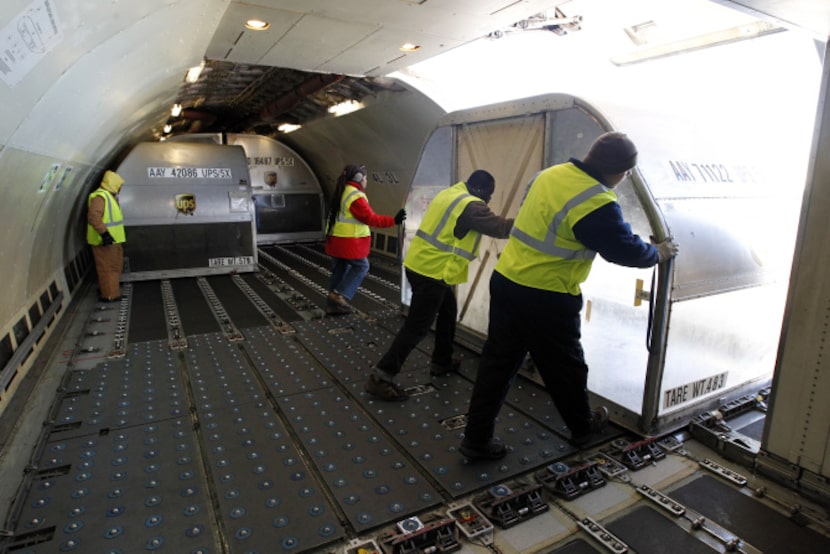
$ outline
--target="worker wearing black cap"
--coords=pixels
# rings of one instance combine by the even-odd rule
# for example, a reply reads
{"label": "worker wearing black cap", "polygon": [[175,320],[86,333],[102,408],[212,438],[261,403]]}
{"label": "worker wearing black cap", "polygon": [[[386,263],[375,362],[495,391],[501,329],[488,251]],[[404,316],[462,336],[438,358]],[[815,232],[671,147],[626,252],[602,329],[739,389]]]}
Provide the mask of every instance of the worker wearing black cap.
{"label": "worker wearing black cap", "polygon": [[492,273],[490,284],[489,328],[470,402],[461,452],[470,459],[499,459],[506,454],[506,446],[494,436],[495,421],[513,380],[525,357],[529,353],[557,409],[570,430],[572,443],[579,447],[585,446],[607,424],[608,412],[605,407],[591,408],[588,401],[587,382],[588,370],[580,340],[581,283],[588,277],[596,252],[612,263],[633,267],[649,267],[674,257],[679,249],[671,237],[658,244],[646,243],[633,233],[624,219],[613,188],[625,179],[637,162],[637,148],[624,133],[610,132],[602,135],[594,142],[584,160],[573,159],[541,171],[532,181],[518,213],[509,239]]}
{"label": "worker wearing black cap", "polygon": [[477,168],[467,179],[443,190],[431,201],[404,259],[405,272],[412,289],[412,296],[406,320],[389,348],[377,364],[365,385],[365,390],[374,396],[384,400],[404,400],[408,394],[394,381],[409,354],[428,333],[431,325],[435,322],[435,345],[431,358],[430,375],[436,377],[456,371],[459,364],[452,359],[457,313],[457,303],[453,287],[467,281],[469,262],[477,257],[482,234],[498,238],[507,238],[514,220],[502,217],[492,212],[488,206],[495,189],[495,179],[489,172]]}

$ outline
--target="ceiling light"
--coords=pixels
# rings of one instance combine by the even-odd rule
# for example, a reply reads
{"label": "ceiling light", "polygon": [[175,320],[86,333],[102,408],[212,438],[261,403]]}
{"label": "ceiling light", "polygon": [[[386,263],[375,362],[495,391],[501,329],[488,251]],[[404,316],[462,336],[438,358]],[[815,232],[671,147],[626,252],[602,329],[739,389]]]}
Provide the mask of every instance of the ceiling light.
{"label": "ceiling light", "polygon": [[335,105],[329,107],[328,111],[336,116],[344,115],[358,110],[364,107],[363,104],[354,100],[348,100]]}
{"label": "ceiling light", "polygon": [[186,81],[190,83],[194,83],[198,80],[201,73],[205,65],[204,59],[198,66],[192,67],[188,70],[186,77]]}
{"label": "ceiling light", "polygon": [[408,52],[412,52],[416,51],[420,49],[420,46],[412,43],[405,43],[399,48],[401,51]]}
{"label": "ceiling light", "polygon": [[781,31],[784,29],[767,21],[757,21],[750,23],[729,28],[717,30],[668,42],[651,44],[647,42],[642,46],[630,51],[613,56],[611,62],[619,66],[660,58],[742,40],[750,39]]}
{"label": "ceiling light", "polygon": [[182,105],[177,103],[178,104],[174,104],[171,110],[171,113],[172,117],[177,117],[181,114],[182,110]]}
{"label": "ceiling light", "polygon": [[166,124],[163,128],[163,132],[167,134],[168,133],[170,133],[172,129],[172,127],[170,124]]}
{"label": "ceiling light", "polygon": [[301,128],[301,125],[289,124],[290,123],[285,123],[280,125],[276,128],[283,133],[289,133]]}
{"label": "ceiling light", "polygon": [[270,26],[269,22],[257,19],[250,19],[246,21],[245,26],[246,28],[259,31],[268,29]]}

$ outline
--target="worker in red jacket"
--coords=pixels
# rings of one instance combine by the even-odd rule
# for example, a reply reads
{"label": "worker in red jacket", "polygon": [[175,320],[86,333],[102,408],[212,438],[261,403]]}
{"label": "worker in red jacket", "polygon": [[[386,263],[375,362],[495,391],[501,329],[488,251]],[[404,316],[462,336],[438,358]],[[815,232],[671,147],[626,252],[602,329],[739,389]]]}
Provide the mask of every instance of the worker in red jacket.
{"label": "worker in red jacket", "polygon": [[333,259],[333,264],[326,311],[330,315],[349,314],[352,310],[350,302],[369,270],[368,257],[371,245],[371,227],[387,228],[403,222],[406,217],[405,209],[400,209],[394,217],[376,214],[371,207],[365,192],[367,185],[367,173],[365,165],[347,165],[338,179],[329,209],[325,250]]}

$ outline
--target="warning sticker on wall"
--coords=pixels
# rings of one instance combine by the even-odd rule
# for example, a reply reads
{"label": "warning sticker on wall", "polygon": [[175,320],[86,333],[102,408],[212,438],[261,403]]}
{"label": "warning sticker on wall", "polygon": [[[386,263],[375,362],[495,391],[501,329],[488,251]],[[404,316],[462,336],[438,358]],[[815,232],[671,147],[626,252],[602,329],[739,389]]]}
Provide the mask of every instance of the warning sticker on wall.
{"label": "warning sticker on wall", "polygon": [[15,86],[30,72],[32,68],[62,40],[63,36],[55,10],[54,0],[37,0],[31,4],[19,15],[8,23],[0,32],[0,77],[8,86]]}

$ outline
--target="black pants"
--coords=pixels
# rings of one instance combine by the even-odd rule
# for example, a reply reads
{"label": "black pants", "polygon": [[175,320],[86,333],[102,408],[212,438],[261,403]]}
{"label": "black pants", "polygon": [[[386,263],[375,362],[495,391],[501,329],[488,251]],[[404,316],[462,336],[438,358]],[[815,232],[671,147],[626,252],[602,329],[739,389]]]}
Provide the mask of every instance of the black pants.
{"label": "black pants", "polygon": [[529,352],[551,398],[573,435],[581,435],[589,432],[590,412],[587,391],[587,369],[580,340],[580,313],[583,297],[562,293],[556,293],[519,285],[494,271],[490,281],[490,307],[488,336],[485,343],[469,407],[465,439],[471,443],[484,444],[493,437],[496,419],[525,356]]}
{"label": "black pants", "polygon": [[432,356],[432,362],[441,365],[448,365],[452,362],[453,346],[456,327],[457,305],[453,287],[442,281],[430,278],[406,268],[406,275],[412,289],[412,296],[409,311],[404,324],[386,353],[377,364],[377,368],[391,375],[397,375],[410,353],[428,333],[434,320],[436,324],[435,344]]}

